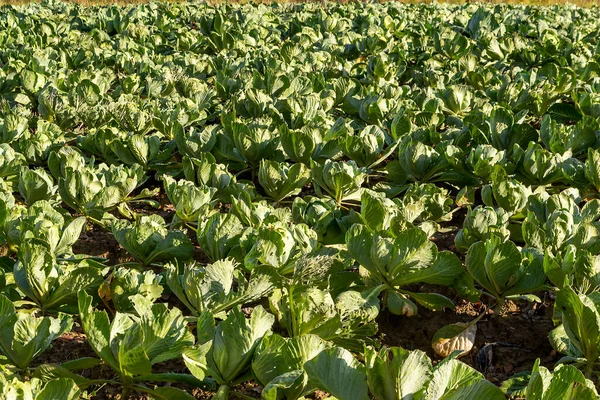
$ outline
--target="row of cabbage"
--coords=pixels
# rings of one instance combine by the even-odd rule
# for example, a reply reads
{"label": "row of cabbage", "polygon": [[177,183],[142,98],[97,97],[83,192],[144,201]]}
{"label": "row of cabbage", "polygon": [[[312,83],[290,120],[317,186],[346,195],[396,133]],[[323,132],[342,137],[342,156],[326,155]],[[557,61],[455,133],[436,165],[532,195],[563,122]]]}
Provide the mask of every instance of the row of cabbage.
{"label": "row of cabbage", "polygon": [[[216,392],[215,399],[246,396],[230,389],[240,382],[258,381],[264,399],[300,399],[320,389],[339,399],[444,399],[525,397],[529,399],[598,398],[593,380],[600,354],[600,199],[600,81],[598,11],[569,7],[555,8],[381,4],[265,5],[148,4],[132,7],[81,7],[71,4],[46,2],[0,9],[0,238],[6,252],[0,261],[0,394],[15,399],[73,399],[107,385],[122,387],[122,399],[139,392],[159,399],[192,398],[192,388]],[[383,311],[411,317],[422,307],[441,311],[455,306],[435,285],[500,311],[506,301],[539,301],[539,291],[556,290],[555,327],[548,339],[563,357],[552,373],[540,364],[497,387],[458,359],[478,320],[444,327],[432,339],[433,347],[446,358],[434,365],[423,351],[381,346],[376,319]],[[80,326],[96,356],[49,364],[39,361],[56,338]],[[80,240],[83,230],[97,239],[103,231],[124,249],[128,257],[117,260],[83,254]],[[172,360],[186,365],[187,373],[158,373],[153,365]],[[455,251],[440,250],[432,238],[455,231]],[[109,367],[113,377],[83,377],[101,365]]]}

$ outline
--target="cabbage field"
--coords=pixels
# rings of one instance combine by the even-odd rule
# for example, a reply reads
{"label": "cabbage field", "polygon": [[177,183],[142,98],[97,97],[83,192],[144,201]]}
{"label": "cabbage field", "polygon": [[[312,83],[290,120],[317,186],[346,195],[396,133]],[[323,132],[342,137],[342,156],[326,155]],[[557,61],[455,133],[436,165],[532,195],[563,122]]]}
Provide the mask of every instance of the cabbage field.
{"label": "cabbage field", "polygon": [[479,399],[596,400],[600,357],[600,12],[599,8],[379,3],[260,4],[152,3],[132,6],[88,6],[48,0],[0,9],[0,400],[141,399],[219,399],[460,400]]}

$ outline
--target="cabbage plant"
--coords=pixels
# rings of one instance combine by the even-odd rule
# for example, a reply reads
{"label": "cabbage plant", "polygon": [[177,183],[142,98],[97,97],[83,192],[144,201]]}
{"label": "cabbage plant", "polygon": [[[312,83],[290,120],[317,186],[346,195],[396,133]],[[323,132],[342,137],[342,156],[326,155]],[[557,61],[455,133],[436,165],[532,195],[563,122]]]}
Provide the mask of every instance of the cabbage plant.
{"label": "cabbage plant", "polygon": [[96,311],[92,306],[93,298],[84,292],[80,292],[78,298],[79,315],[90,346],[102,361],[108,365],[119,377],[123,389],[122,396],[126,399],[132,391],[138,391],[159,397],[167,395],[174,396],[187,400],[192,397],[180,389],[170,388],[166,392],[163,388],[149,389],[142,382],[165,378],[169,381],[186,381],[193,384],[201,384],[190,375],[172,374],[166,377],[152,374],[152,366],[158,363],[181,357],[182,353],[195,342],[193,336],[189,331],[180,310],[168,308],[166,304],[150,304],[137,297],[133,302],[138,316],[117,312],[111,321],[106,311]]}
{"label": "cabbage plant", "polygon": [[165,266],[166,282],[169,288],[192,313],[197,316],[204,312],[209,312],[216,316],[220,316],[236,306],[255,302],[267,295],[273,290],[275,283],[274,271],[270,267],[257,268],[253,270],[248,280],[240,270],[237,263],[230,259],[224,259],[205,266],[200,265],[194,262],[189,264],[176,262]]}
{"label": "cabbage plant", "polygon": [[513,299],[522,298],[532,301],[540,302],[541,300],[532,293],[546,288],[546,278],[543,267],[543,253],[535,249],[527,248],[520,249],[511,241],[503,241],[497,236],[492,236],[487,240],[474,243],[468,250],[465,261],[466,268],[475,281],[485,289],[485,293],[496,299],[496,311],[500,311],[506,299]]}
{"label": "cabbage plant", "polygon": [[13,268],[13,274],[16,285],[32,304],[40,309],[43,314],[50,310],[60,310],[72,313],[76,311],[76,299],[79,292],[92,292],[99,287],[108,268],[94,260],[79,260],[59,261],[46,244],[37,239],[29,239],[19,247],[18,259]]}
{"label": "cabbage plant", "polygon": [[48,349],[51,345],[52,341],[64,333],[70,331],[74,320],[69,316],[65,314],[59,314],[58,318],[50,317],[37,317],[28,313],[17,313],[11,300],[0,294],[0,351],[7,359],[9,364],[13,365],[20,369],[26,369],[38,355]]}
{"label": "cabbage plant", "polygon": [[346,232],[346,242],[350,255],[369,273],[365,280],[372,286],[376,292],[383,293],[384,303],[393,314],[412,316],[418,312],[414,301],[429,309],[453,308],[453,303],[445,296],[435,293],[421,293],[408,290],[404,287],[414,283],[424,283],[444,285],[452,285],[463,271],[460,261],[454,254],[448,251],[439,252],[435,244],[428,240],[426,233],[419,229],[413,228],[400,232],[393,238],[383,236],[378,233],[372,232],[363,225],[355,224]]}
{"label": "cabbage plant", "polygon": [[147,266],[153,263],[166,262],[176,259],[184,261],[191,258],[194,250],[194,248],[190,240],[183,231],[175,230],[169,230],[166,226],[164,219],[157,214],[138,217],[133,223],[126,220],[117,220],[112,222],[112,232],[118,242],[143,265]]}

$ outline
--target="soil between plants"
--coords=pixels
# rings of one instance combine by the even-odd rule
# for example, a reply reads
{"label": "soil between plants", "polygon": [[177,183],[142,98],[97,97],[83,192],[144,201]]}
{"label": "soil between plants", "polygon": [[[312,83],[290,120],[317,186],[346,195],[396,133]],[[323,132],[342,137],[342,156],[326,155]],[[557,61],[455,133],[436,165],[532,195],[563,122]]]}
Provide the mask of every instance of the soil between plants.
{"label": "soil between plants", "polygon": [[[554,327],[552,320],[553,303],[549,299],[540,304],[521,304],[509,303],[501,315],[487,314],[477,324],[477,331],[474,348],[459,359],[483,373],[487,379],[494,383],[499,384],[517,372],[531,370],[536,359],[540,358],[541,364],[551,369],[560,357],[553,349],[548,339],[548,334]],[[480,313],[485,311],[481,303],[469,303],[465,301],[458,303],[455,310],[439,311],[434,312],[419,307],[419,315],[412,317],[403,317],[383,312],[378,319],[380,333],[383,337],[382,342],[388,346],[399,346],[409,350],[422,349],[435,362],[442,359],[431,348],[431,340],[437,330],[448,324],[471,321]],[[481,348],[489,344],[492,352],[485,351],[487,357],[483,357],[484,365],[476,360]]]}

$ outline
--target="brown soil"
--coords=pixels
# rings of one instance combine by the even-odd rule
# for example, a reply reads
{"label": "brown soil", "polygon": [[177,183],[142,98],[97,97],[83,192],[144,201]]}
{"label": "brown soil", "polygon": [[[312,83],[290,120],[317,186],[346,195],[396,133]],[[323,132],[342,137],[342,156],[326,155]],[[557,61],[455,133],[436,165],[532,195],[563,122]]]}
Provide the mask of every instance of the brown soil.
{"label": "brown soil", "polygon": [[51,348],[36,358],[33,363],[34,367],[36,365],[50,363],[59,363],[73,360],[85,357],[96,357],[96,355],[92,349],[88,346],[86,337],[80,329],[76,328],[71,332],[65,333],[52,342]]}
{"label": "brown soil", "polygon": [[121,259],[129,257],[128,255],[115,239],[112,233],[95,226],[89,226],[82,234],[77,242],[73,246],[73,252],[76,254],[83,254],[95,257],[101,257],[109,260],[109,265],[119,263]]}
{"label": "brown soil", "polygon": [[434,242],[437,246],[440,251],[447,250],[451,251],[456,253],[462,260],[465,256],[458,252],[455,246],[454,242],[455,232],[437,232],[434,236],[429,239]]}
{"label": "brown soil", "polygon": [[[554,351],[547,337],[548,333],[553,329],[552,316],[553,303],[548,299],[541,304],[509,303],[501,315],[487,314],[478,323],[475,345],[471,352],[463,356],[461,360],[474,367],[484,374],[491,382],[500,383],[517,372],[530,370],[537,358],[541,358],[541,363],[551,369],[559,357]],[[378,319],[380,332],[383,336],[383,344],[390,346],[400,346],[410,350],[419,349],[424,351],[434,360],[440,360],[431,347],[431,341],[436,331],[446,325],[458,322],[470,322],[485,309],[481,303],[469,303],[463,300],[454,311],[434,312],[420,308],[418,316],[410,317],[397,316],[384,311]],[[481,349],[488,344],[493,344],[486,349],[487,356],[488,365],[483,365],[475,359]]]}

